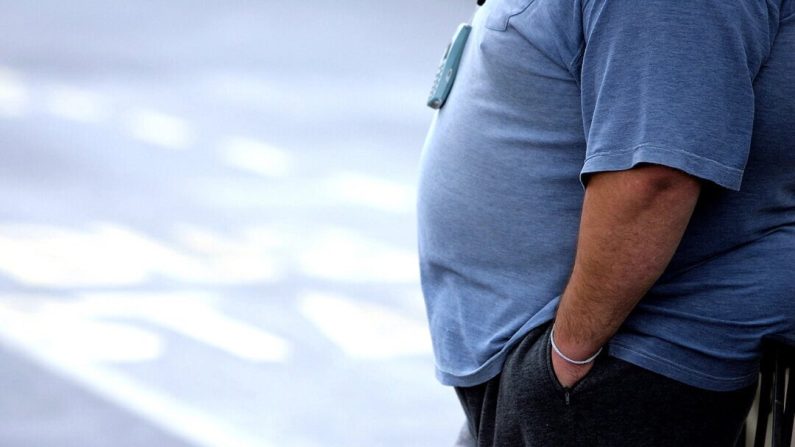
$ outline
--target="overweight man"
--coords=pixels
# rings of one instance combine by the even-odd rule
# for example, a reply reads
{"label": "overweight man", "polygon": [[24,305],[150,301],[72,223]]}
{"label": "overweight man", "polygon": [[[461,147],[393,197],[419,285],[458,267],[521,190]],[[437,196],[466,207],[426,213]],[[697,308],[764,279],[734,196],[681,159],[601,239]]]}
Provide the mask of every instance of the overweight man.
{"label": "overweight man", "polygon": [[455,388],[477,446],[678,446],[734,446],[755,394],[761,341],[764,335],[795,332],[795,0],[489,0],[477,12],[451,95],[435,118],[423,152],[418,206],[421,273],[439,381]]}

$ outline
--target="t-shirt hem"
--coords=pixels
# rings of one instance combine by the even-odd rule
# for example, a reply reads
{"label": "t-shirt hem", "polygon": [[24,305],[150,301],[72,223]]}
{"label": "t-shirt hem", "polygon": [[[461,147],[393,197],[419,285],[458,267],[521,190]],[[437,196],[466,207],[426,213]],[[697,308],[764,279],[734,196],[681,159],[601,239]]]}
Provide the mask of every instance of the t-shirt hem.
{"label": "t-shirt hem", "polygon": [[681,150],[647,144],[642,144],[631,149],[619,151],[597,152],[586,159],[580,174],[580,179],[584,186],[584,177],[588,174],[600,172],[627,170],[641,163],[648,163],[662,165],[677,169],[699,178],[710,181],[729,190],[739,191],[742,182],[743,170],[726,165],[714,160]]}
{"label": "t-shirt hem", "polygon": [[437,364],[435,369],[437,380],[442,384],[447,386],[464,387],[469,387],[481,384],[497,376],[502,370],[506,356],[514,346],[518,343],[531,331],[547,323],[553,319],[555,314],[559,297],[556,297],[518,329],[498,352],[491,357],[482,365],[473,371],[464,373],[455,373],[446,371]]}
{"label": "t-shirt hem", "polygon": [[758,372],[736,377],[718,377],[706,374],[683,367],[651,353],[635,350],[614,341],[609,344],[609,355],[666,377],[697,388],[720,392],[726,392],[735,391],[751,385],[757,380]]}
{"label": "t-shirt hem", "polygon": [[490,360],[498,360],[490,363],[480,368],[474,373],[469,375],[461,376],[445,372],[436,367],[436,379],[443,385],[457,387],[471,387],[488,381],[500,374],[506,354],[502,351]]}

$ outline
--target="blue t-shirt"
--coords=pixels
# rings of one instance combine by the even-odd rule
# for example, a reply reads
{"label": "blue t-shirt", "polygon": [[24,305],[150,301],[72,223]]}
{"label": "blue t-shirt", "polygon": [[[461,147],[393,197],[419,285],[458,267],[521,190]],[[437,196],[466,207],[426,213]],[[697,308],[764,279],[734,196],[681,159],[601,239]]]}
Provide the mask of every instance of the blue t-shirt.
{"label": "blue t-shirt", "polygon": [[624,170],[643,162],[670,166],[704,180],[703,192],[682,242],[668,268],[608,344],[611,355],[693,386],[719,391],[742,388],[756,380],[761,337],[795,330],[795,0],[490,0],[476,14],[458,77],[446,106],[436,115],[423,152],[418,208],[421,272],[439,379],[447,385],[473,386],[499,374],[507,351],[530,330],[551,320],[572,268],[585,182],[589,173]]}

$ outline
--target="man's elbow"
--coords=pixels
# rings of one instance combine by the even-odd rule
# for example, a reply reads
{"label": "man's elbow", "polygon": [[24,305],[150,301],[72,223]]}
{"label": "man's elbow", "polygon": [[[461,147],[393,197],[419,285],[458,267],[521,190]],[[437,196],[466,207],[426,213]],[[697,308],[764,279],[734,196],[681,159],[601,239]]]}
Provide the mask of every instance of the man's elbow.
{"label": "man's elbow", "polygon": [[624,197],[633,196],[644,203],[650,203],[660,200],[667,200],[693,202],[698,198],[701,188],[701,181],[697,178],[679,170],[662,165],[650,164],[641,164],[628,170],[620,171],[604,172],[596,174],[589,180],[587,189],[607,191]]}
{"label": "man's elbow", "polygon": [[642,190],[654,195],[661,194],[681,194],[698,196],[701,188],[701,182],[698,178],[679,170],[662,165],[648,164],[644,164],[636,167],[627,172],[632,173]]}

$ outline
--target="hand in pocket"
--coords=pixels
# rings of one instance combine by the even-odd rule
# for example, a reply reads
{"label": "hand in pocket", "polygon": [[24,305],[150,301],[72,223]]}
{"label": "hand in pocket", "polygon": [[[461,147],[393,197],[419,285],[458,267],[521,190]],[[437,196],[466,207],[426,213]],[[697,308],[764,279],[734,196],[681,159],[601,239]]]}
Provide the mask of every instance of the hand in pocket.
{"label": "hand in pocket", "polygon": [[593,362],[583,365],[577,365],[569,363],[560,357],[553,349],[551,355],[551,359],[554,372],[558,381],[563,387],[568,388],[572,387],[581,380],[589,373],[595,363]]}

